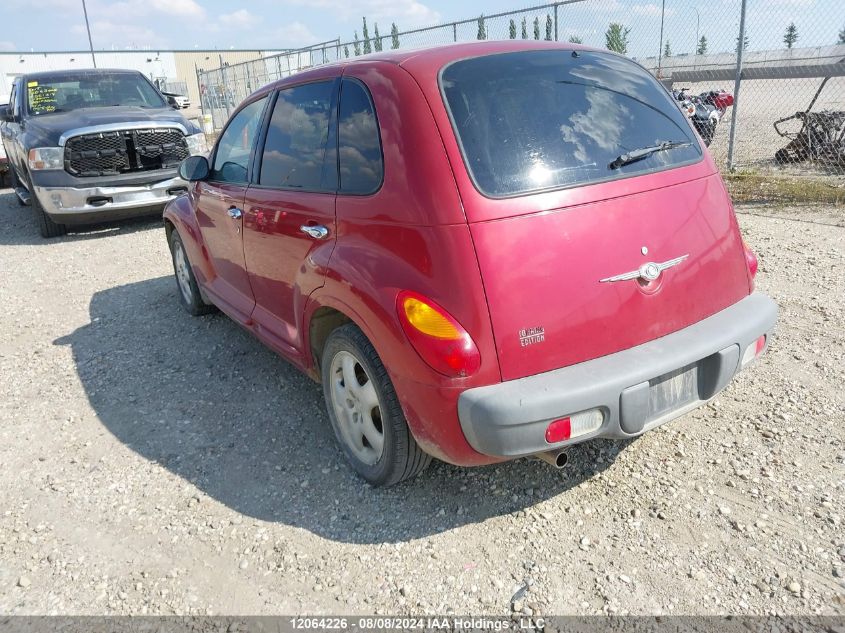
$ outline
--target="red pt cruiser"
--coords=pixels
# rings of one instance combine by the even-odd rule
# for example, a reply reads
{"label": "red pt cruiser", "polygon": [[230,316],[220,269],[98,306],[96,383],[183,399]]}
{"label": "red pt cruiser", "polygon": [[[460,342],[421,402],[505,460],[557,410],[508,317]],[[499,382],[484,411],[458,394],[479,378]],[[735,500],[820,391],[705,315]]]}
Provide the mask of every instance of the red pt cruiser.
{"label": "red pt cruiser", "polygon": [[458,465],[479,465],[532,454],[562,466],[568,445],[594,438],[632,438],[712,399],[740,371],[763,352],[776,321],[775,303],[752,288],[758,262],[742,241],[731,202],[715,164],[668,93],[646,70],[622,56],[567,44],[536,42],[483,42],[416,51],[380,53],[310,70],[265,87],[248,98],[230,118],[209,158],[194,156],[182,163],[181,175],[192,183],[188,193],[168,204],[164,216],[181,301],[190,314],[202,314],[215,306],[322,384],[331,425],[353,469],[374,485],[390,485],[420,472],[433,457]]}

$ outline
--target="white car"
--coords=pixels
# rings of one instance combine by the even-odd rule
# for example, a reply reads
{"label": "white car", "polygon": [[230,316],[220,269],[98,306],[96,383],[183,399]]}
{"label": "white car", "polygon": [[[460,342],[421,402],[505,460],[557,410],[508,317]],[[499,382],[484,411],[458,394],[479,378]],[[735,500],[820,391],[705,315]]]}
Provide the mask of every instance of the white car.
{"label": "white car", "polygon": [[190,102],[188,97],[174,93],[166,92],[161,92],[167,99],[171,106],[172,106],[176,109],[186,109],[190,107]]}

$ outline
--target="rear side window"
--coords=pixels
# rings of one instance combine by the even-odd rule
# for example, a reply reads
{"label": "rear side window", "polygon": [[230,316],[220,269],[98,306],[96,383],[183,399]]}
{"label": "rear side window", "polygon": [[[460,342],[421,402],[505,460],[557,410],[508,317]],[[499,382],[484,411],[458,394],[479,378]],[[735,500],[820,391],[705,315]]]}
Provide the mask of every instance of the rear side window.
{"label": "rear side window", "polygon": [[335,190],[336,176],[336,166],[331,152],[330,166],[326,166],[326,151],[329,139],[333,108],[334,80],[302,85],[280,91],[270,121],[262,158],[259,182],[263,186],[300,189],[306,191]]}
{"label": "rear side window", "polygon": [[356,80],[344,79],[342,83],[339,116],[339,155],[340,189],[342,193],[353,194],[367,194],[375,192],[381,185],[383,177],[383,160],[378,125],[373,105],[367,90]]}
{"label": "rear side window", "polygon": [[[627,59],[612,54],[554,50],[513,52],[459,60],[441,70],[441,88],[469,173],[481,193],[490,197],[503,197],[630,176],[695,162],[702,157],[701,149],[686,119],[660,84],[646,71]],[[620,155],[665,142],[681,144],[614,168],[610,166]]]}

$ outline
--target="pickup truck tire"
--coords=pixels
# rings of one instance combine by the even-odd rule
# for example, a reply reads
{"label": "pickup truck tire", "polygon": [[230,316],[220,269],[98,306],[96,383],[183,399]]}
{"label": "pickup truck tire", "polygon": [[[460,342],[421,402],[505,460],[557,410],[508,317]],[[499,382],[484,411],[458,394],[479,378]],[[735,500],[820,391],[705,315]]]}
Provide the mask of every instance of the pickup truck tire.
{"label": "pickup truck tire", "polygon": [[216,311],[216,307],[205,302],[200,291],[181,238],[175,229],[170,234],[169,244],[171,252],[178,294],[181,304],[186,311],[194,316],[202,316]]}
{"label": "pickup truck tire", "polygon": [[54,222],[46,213],[35,194],[31,192],[30,197],[30,204],[39,226],[39,230],[42,237],[47,238],[52,238],[61,236],[67,234],[67,229],[66,225]]}
{"label": "pickup truck tire", "polygon": [[346,324],[333,331],[326,342],[321,359],[322,382],[328,414],[335,434],[345,455],[355,471],[372,486],[389,486],[417,475],[428,466],[432,458],[421,450],[410,431],[391,381],[384,366],[371,343],[359,328],[353,324]]}

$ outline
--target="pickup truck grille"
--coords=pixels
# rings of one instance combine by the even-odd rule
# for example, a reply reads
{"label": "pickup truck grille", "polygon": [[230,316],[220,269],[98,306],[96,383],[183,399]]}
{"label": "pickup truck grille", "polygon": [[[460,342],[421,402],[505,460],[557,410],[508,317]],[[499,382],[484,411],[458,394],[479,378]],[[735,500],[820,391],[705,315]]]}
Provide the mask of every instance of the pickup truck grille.
{"label": "pickup truck grille", "polygon": [[190,154],[184,136],[179,129],[162,128],[142,129],[136,129],[80,135],[70,138],[65,145],[65,169],[68,173],[82,177],[114,175],[125,173],[148,171],[175,167]]}

